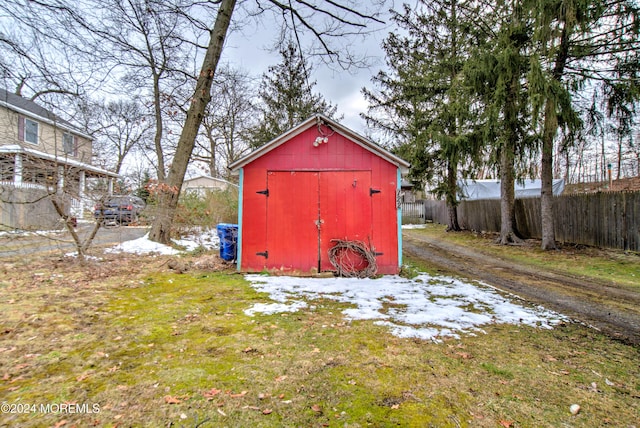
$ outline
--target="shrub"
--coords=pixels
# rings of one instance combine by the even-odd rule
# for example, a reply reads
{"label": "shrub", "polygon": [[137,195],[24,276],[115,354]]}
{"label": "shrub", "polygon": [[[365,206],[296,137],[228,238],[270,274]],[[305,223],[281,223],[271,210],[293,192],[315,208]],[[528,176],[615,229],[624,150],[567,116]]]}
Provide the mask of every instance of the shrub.
{"label": "shrub", "polygon": [[177,235],[182,235],[190,232],[194,230],[211,229],[215,228],[218,223],[237,223],[238,193],[237,188],[231,188],[224,191],[207,191],[204,195],[194,192],[186,192],[180,196],[176,213],[174,220],[174,228]]}

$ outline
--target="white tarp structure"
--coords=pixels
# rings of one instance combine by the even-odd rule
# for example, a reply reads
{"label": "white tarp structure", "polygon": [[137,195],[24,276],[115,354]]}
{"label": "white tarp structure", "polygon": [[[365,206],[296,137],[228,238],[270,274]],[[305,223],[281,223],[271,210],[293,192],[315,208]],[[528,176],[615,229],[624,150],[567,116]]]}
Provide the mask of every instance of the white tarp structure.
{"label": "white tarp structure", "polygon": [[[459,200],[500,199],[500,180],[458,180],[458,186],[460,190],[459,196]],[[523,181],[516,181],[515,186],[515,198],[541,197],[541,179],[528,179]],[[553,179],[553,195],[559,195],[563,192],[565,185],[564,179]]]}

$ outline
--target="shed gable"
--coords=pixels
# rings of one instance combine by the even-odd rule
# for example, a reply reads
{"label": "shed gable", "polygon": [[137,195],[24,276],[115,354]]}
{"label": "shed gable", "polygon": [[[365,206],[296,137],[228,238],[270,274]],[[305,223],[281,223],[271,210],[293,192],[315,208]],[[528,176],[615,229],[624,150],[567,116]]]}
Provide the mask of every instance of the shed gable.
{"label": "shed gable", "polygon": [[273,170],[279,169],[284,170],[339,170],[346,169],[353,170],[370,169],[372,163],[383,163],[395,170],[396,166],[381,158],[374,153],[364,148],[342,134],[336,133],[330,137],[328,142],[313,146],[318,134],[317,130],[312,127],[284,142],[246,165],[244,169],[255,168],[267,168]]}
{"label": "shed gable", "polygon": [[[352,154],[349,150],[356,150],[343,143],[347,141],[369,153],[386,161],[398,168],[404,173],[408,171],[409,163],[387,151],[365,138],[336,122],[321,115],[317,115],[308,119],[304,122],[245,156],[229,165],[229,169],[234,172],[278,149],[281,145],[293,142],[304,144],[298,149],[300,155],[309,154],[311,158],[319,155],[339,157]],[[330,146],[332,142],[336,142],[334,149],[326,150],[322,149]],[[339,163],[341,159],[333,159]]]}

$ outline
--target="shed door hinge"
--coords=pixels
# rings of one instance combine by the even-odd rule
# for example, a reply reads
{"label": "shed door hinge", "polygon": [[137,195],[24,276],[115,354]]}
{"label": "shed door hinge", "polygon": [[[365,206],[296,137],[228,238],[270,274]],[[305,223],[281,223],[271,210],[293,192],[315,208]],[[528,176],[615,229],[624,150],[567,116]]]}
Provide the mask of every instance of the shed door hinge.
{"label": "shed door hinge", "polygon": [[259,191],[255,192],[258,194],[262,194],[268,197],[269,195],[269,190],[267,189]]}
{"label": "shed door hinge", "polygon": [[374,194],[381,193],[381,190],[377,189],[370,188],[370,196],[372,196]]}
{"label": "shed door hinge", "polygon": [[258,256],[262,256],[266,258],[264,259],[268,259],[268,251],[263,251],[265,252],[257,252],[256,255]]}

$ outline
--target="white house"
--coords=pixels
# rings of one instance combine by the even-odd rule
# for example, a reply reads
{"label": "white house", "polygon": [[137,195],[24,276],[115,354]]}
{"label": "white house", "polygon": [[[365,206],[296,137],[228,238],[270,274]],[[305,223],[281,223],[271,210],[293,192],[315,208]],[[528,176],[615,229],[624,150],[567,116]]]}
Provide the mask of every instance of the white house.
{"label": "white house", "polygon": [[237,188],[237,185],[223,179],[213,177],[202,174],[189,179],[185,179],[183,183],[182,190],[184,192],[192,192],[202,196],[208,191],[224,191],[231,187]]}

